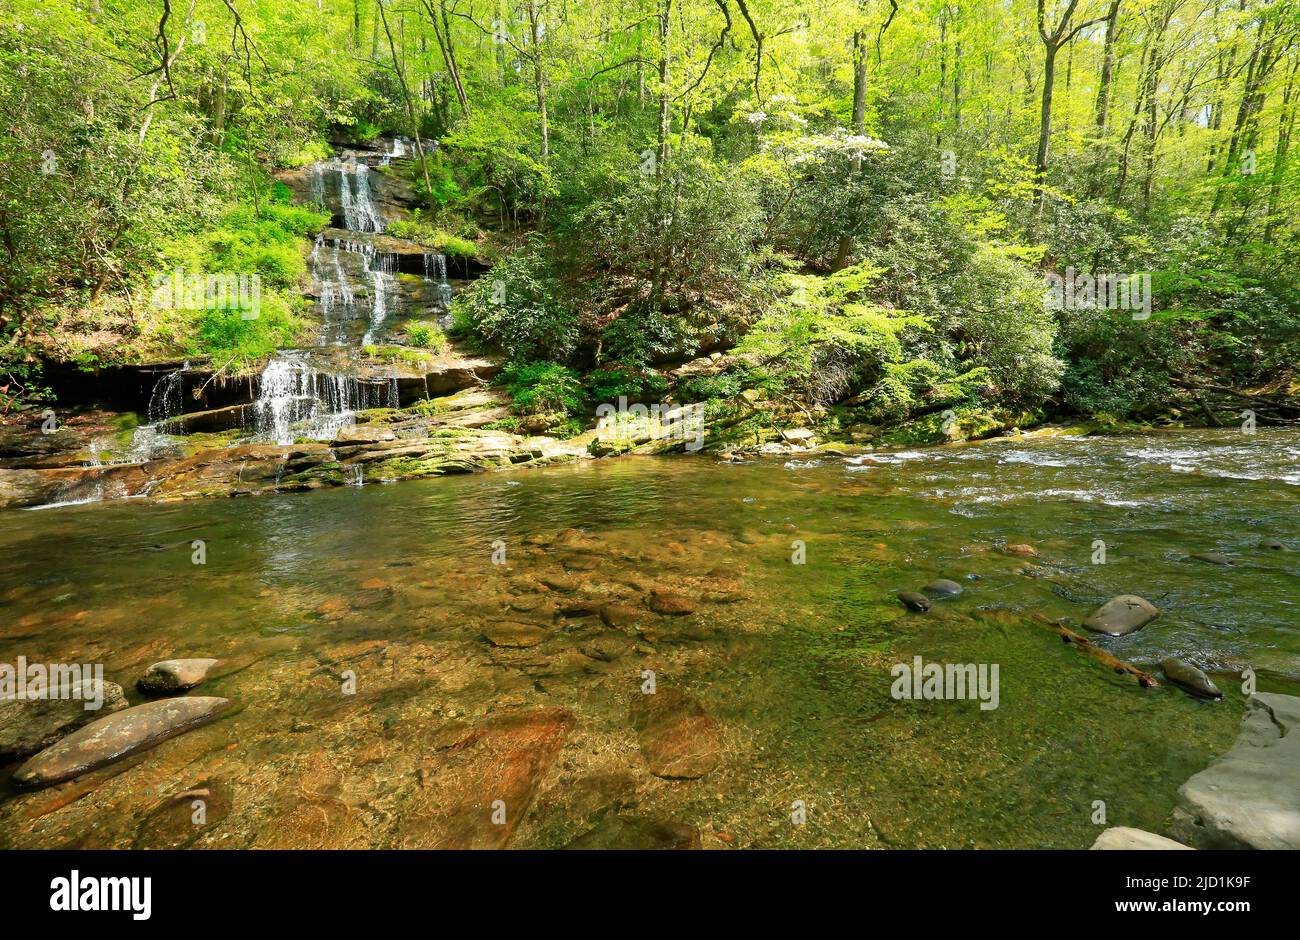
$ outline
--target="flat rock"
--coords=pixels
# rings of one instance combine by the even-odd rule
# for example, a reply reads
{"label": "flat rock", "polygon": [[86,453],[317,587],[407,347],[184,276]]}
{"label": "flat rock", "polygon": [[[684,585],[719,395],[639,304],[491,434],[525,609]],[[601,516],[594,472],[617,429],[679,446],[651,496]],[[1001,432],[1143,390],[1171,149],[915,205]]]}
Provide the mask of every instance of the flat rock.
{"label": "flat rock", "polygon": [[925,612],[929,610],[931,606],[931,600],[925,595],[917,592],[909,591],[898,592],[896,596],[900,602],[910,610],[917,612]]}
{"label": "flat rock", "polygon": [[142,691],[153,694],[179,692],[193,688],[203,682],[219,661],[213,658],[187,658],[163,661],[153,664],[137,682],[137,686]]}
{"label": "flat rock", "polygon": [[616,603],[609,603],[600,608],[600,614],[602,621],[608,626],[614,628],[624,628],[632,626],[644,616],[643,612],[639,609],[628,605]]}
{"label": "flat rock", "polygon": [[631,720],[637,732],[640,749],[654,775],[669,779],[696,779],[716,768],[721,758],[721,740],[717,723],[692,696],[678,690],[666,689],[651,695],[638,695],[632,707]]}
{"label": "flat rock", "polygon": [[937,597],[950,597],[960,595],[964,590],[962,586],[956,582],[946,579],[936,579],[924,586],[923,591],[927,594]]}
{"label": "flat rock", "polygon": [[1139,829],[1128,827],[1111,827],[1101,833],[1090,848],[1094,850],[1190,850],[1191,847],[1165,837]]}
{"label": "flat rock", "polygon": [[1199,697],[1221,699],[1222,693],[1202,670],[1184,660],[1176,658],[1167,658],[1159,664],[1165,676],[1170,682]]}
{"label": "flat rock", "polygon": [[578,648],[582,654],[596,660],[611,662],[631,652],[635,644],[632,639],[622,633],[610,632],[593,637]]}
{"label": "flat rock", "polygon": [[[26,757],[48,747],[81,726],[127,706],[125,695],[120,685],[105,681],[97,696],[94,684],[89,687],[87,695],[74,698],[0,700],[0,760]],[[87,699],[92,701],[102,694],[102,706],[98,709],[86,710]]]}
{"label": "flat rock", "polygon": [[695,611],[695,604],[690,599],[671,591],[656,590],[650,595],[649,606],[651,610],[662,615],[675,616],[687,615]]}
{"label": "flat rock", "polygon": [[165,740],[209,722],[230,704],[226,698],[200,696],[175,698],[147,703],[116,712],[83,727],[30,759],[16,771],[15,780],[21,785],[29,787],[46,786],[70,779],[156,745]]}
{"label": "flat rock", "polygon": [[1173,835],[1193,847],[1209,849],[1300,849],[1300,733],[1300,697],[1271,693],[1258,693],[1247,699],[1247,711],[1239,734],[1231,749],[1211,766],[1190,778],[1180,789],[1173,817]]}
{"label": "flat rock", "polygon": [[1159,609],[1142,597],[1134,595],[1121,595],[1111,599],[1083,621],[1083,626],[1090,631],[1116,636],[1123,636],[1137,631],[1158,617],[1160,613]]}
{"label": "flat rock", "polygon": [[618,816],[603,819],[599,825],[573,840],[566,848],[577,850],[693,850],[701,848],[701,836],[697,827],[679,823]]}
{"label": "flat rock", "polygon": [[526,648],[538,645],[547,637],[548,633],[541,625],[515,621],[498,621],[483,625],[482,634],[493,646],[509,648]]}

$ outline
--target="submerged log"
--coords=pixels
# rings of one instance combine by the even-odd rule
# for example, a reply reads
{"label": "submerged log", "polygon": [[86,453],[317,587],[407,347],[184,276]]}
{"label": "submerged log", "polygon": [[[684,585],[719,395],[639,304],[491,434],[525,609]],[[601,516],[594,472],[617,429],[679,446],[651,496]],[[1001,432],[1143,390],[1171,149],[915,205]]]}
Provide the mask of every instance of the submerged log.
{"label": "submerged log", "polygon": [[1117,673],[1134,676],[1142,687],[1153,687],[1161,684],[1154,676],[1117,658],[1107,651],[1093,644],[1090,639],[1077,633],[1039,613],[1033,612],[1029,615],[1036,622],[1055,632],[1064,642],[1075,645],[1092,657]]}

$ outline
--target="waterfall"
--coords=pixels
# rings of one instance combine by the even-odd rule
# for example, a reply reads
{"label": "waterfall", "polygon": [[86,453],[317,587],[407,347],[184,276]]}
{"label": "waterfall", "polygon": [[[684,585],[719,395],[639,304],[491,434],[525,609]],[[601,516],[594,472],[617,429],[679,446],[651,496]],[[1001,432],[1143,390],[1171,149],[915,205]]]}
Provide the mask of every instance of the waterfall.
{"label": "waterfall", "polygon": [[373,285],[372,308],[369,328],[361,341],[363,345],[373,344],[376,340],[378,330],[382,327],[387,316],[388,290],[395,286],[396,256],[389,253],[371,255],[370,271]]}
{"label": "waterfall", "polygon": [[346,162],[337,160],[330,161],[327,165],[339,173],[339,194],[345,229],[360,232],[382,232],[384,227],[372,194],[369,178],[369,167],[363,162],[357,162],[355,158],[349,158]]}
{"label": "waterfall", "polygon": [[259,392],[253,408],[254,431],[258,439],[272,444],[292,444],[296,439],[331,440],[343,428],[353,425],[357,411],[379,407],[396,407],[398,389],[396,376],[382,385],[362,381],[355,376],[320,370],[311,364],[305,350],[285,350],[273,355],[261,374]]}
{"label": "waterfall", "polygon": [[340,254],[342,249],[337,238],[329,249],[329,259],[324,258],[325,249],[323,236],[318,236],[310,257],[312,274],[319,285],[318,301],[321,311],[323,324],[319,337],[319,345],[344,345],[347,340],[346,321],[352,319],[355,314],[355,293],[352,285],[343,269]]}

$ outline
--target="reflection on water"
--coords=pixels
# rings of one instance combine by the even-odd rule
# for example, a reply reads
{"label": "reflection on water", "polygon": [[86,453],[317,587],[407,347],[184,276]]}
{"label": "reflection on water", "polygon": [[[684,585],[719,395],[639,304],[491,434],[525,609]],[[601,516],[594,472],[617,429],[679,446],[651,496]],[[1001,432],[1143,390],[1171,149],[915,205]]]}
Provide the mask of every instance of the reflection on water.
{"label": "reflection on water", "polygon": [[[575,721],[561,748],[537,766],[511,846],[561,846],[614,813],[683,822],[728,846],[1087,846],[1095,836],[1093,801],[1106,801],[1110,823],[1161,830],[1179,784],[1231,744],[1242,712],[1239,672],[1253,666],[1262,690],[1295,692],[1300,681],[1300,541],[1295,538],[1300,432],[1202,432],[1124,438],[1019,439],[854,457],[721,465],[702,459],[635,459],[295,495],[179,504],[103,504],[0,516],[0,661],[104,662],[107,677],[128,687],[151,662],[175,656],[220,656],[229,668],[203,689],[235,701],[235,715],[166,744],[71,805],[33,816],[33,796],[13,796],[0,807],[0,845],[453,845],[420,796],[470,773],[440,741],[455,730],[541,709],[568,709]],[[1122,659],[1146,666],[1173,654],[1209,669],[1227,695],[1220,704],[1195,701],[1167,685],[1146,691],[1084,658],[1026,615],[1078,622],[1109,596],[1139,593],[1163,608],[1162,617],[1137,634],[1100,643]],[[696,782],[653,777],[628,716],[646,668],[666,687],[690,691],[721,728],[722,763]],[[984,713],[968,702],[893,701],[889,668],[918,654],[928,661],[1000,664],[1001,707]],[[178,828],[156,800],[204,779],[226,808],[206,831]],[[940,577],[960,581],[966,592],[920,616],[906,612],[892,595]],[[542,625],[547,639],[527,649],[491,645],[483,629],[504,620]],[[686,594],[694,611],[678,618],[645,611],[654,588]],[[643,619],[616,629],[578,597],[637,608]],[[363,693],[342,701],[333,679],[352,663]],[[788,807],[801,798],[810,808],[808,826],[792,827]],[[1210,550],[1235,559],[1229,568],[1187,557]],[[1008,557],[1006,543],[1032,543],[1038,557]],[[571,526],[584,532],[576,549],[556,535]],[[194,540],[205,542],[207,565],[190,563]],[[1289,552],[1259,548],[1265,537],[1288,542]],[[506,544],[507,565],[491,562],[497,540]],[[805,546],[806,564],[791,564],[796,540]],[[1097,541],[1104,542],[1106,564],[1092,564]]]}

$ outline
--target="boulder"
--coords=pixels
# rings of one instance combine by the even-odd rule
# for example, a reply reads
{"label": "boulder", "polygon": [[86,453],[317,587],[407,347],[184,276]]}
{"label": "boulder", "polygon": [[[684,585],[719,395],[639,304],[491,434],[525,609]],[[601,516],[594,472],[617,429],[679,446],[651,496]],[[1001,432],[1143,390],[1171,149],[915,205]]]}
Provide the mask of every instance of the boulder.
{"label": "boulder", "polygon": [[188,658],[162,661],[152,665],[137,682],[137,686],[141,691],[152,694],[173,693],[188,690],[202,683],[219,660],[211,658]]}
{"label": "boulder", "polygon": [[1203,671],[1181,659],[1171,657],[1161,661],[1160,666],[1165,676],[1170,682],[1199,697],[1221,699],[1223,695]]}
{"label": "boulder", "polygon": [[154,746],[165,740],[209,722],[230,704],[228,699],[202,696],[165,699],[125,709],[94,721],[32,757],[15,772],[15,780],[25,787],[42,787],[68,780]]}
{"label": "boulder", "polygon": [[1211,766],[1190,778],[1180,789],[1173,817],[1173,835],[1193,847],[1211,849],[1300,849],[1300,733],[1300,697],[1271,693],[1257,693],[1247,700],[1247,711],[1239,734],[1231,749]]}
{"label": "boulder", "polygon": [[953,581],[946,579],[937,579],[928,583],[923,589],[925,593],[935,597],[950,597],[960,595],[964,590],[961,585]]}
{"label": "boulder", "polygon": [[1190,850],[1191,847],[1165,837],[1139,829],[1128,827],[1111,827],[1101,833],[1090,848],[1094,850]]}
{"label": "boulder", "polygon": [[1158,617],[1160,613],[1159,609],[1142,597],[1134,595],[1121,595],[1111,599],[1083,621],[1083,626],[1090,631],[1115,636],[1123,636],[1137,631]]}
{"label": "boulder", "polygon": [[[92,685],[85,696],[77,690],[76,697],[70,698],[0,700],[0,761],[25,757],[43,750],[78,728],[111,712],[125,708],[127,704],[122,687],[113,682],[102,682],[102,690],[97,693]],[[86,703],[102,696],[102,704],[99,709],[87,710]]]}
{"label": "boulder", "polygon": [[931,602],[929,598],[923,594],[911,591],[901,591],[896,594],[899,601],[910,610],[917,612],[925,612],[929,610],[931,606]]}

